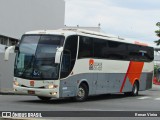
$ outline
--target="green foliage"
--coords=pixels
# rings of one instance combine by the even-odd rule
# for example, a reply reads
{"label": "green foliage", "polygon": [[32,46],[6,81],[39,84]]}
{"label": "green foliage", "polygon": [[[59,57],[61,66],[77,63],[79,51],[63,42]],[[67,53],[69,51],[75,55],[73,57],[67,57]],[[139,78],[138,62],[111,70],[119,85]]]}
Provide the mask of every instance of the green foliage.
{"label": "green foliage", "polygon": [[160,22],[158,22],[157,21],[156,26],[160,27]]}
{"label": "green foliage", "polygon": [[158,70],[160,67],[158,65],[154,65],[154,76],[157,76],[158,72]]}
{"label": "green foliage", "polygon": [[158,37],[160,37],[160,30],[156,30],[155,32]]}
{"label": "green foliage", "polygon": [[160,46],[160,39],[156,41],[154,41],[158,47],[159,44]]}
{"label": "green foliage", "polygon": [[[159,30],[156,30],[155,32],[158,37],[160,37],[160,22],[158,22],[157,21],[156,26],[159,27]],[[156,41],[153,41],[158,45],[160,45],[160,39]]]}

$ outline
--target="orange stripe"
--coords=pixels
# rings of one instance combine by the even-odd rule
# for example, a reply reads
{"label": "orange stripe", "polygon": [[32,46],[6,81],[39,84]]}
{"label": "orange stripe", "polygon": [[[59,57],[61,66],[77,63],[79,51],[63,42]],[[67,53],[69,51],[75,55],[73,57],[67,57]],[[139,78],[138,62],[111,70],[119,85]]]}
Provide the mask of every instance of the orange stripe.
{"label": "orange stripe", "polygon": [[139,80],[141,75],[144,64],[144,62],[131,62],[131,70],[130,68],[129,73],[127,77],[128,77],[131,84],[133,85],[135,81],[135,80]]}
{"label": "orange stripe", "polygon": [[128,69],[123,81],[122,85],[120,89],[120,92],[121,94],[124,87],[127,77],[127,76],[129,72],[129,70],[131,66],[131,62],[130,61]]}
{"label": "orange stripe", "polygon": [[135,81],[135,80],[139,80],[141,75],[144,64],[144,62],[137,62],[131,61],[129,65],[128,69],[123,81],[122,85],[120,89],[120,92],[122,92],[126,81],[127,80],[127,76],[128,77],[131,84],[133,87],[133,85]]}

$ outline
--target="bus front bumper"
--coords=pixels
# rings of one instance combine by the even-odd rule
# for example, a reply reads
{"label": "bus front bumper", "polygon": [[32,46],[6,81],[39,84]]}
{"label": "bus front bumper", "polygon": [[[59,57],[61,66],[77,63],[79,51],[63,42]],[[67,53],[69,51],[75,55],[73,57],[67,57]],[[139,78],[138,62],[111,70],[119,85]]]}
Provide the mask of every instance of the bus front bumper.
{"label": "bus front bumper", "polygon": [[35,88],[30,88],[18,86],[14,85],[13,88],[14,86],[14,93],[17,94],[25,94],[37,96],[51,97],[55,98],[59,98],[59,94],[58,90],[54,89],[41,89],[37,88],[39,89]]}

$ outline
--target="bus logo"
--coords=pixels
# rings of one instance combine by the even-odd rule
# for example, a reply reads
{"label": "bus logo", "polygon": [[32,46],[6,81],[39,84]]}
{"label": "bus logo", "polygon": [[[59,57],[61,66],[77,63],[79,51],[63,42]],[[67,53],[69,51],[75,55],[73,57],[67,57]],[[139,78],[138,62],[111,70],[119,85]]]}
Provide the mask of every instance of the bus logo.
{"label": "bus logo", "polygon": [[89,70],[93,70],[94,61],[95,60],[91,59],[89,61]]}
{"label": "bus logo", "polygon": [[32,79],[30,82],[30,86],[34,86],[34,81]]}
{"label": "bus logo", "polygon": [[89,62],[89,70],[97,70],[101,71],[102,69],[102,63],[98,62],[96,62],[92,59],[90,59]]}

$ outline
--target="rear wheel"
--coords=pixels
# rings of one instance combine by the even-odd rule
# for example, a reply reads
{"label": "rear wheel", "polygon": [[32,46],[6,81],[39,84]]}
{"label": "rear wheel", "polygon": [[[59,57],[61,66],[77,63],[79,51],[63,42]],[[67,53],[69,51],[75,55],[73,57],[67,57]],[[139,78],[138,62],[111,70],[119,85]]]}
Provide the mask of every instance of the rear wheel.
{"label": "rear wheel", "polygon": [[128,96],[138,96],[139,88],[138,82],[135,82],[132,88],[132,91],[130,92],[126,92],[125,95]]}
{"label": "rear wheel", "polygon": [[131,96],[137,96],[138,94],[139,89],[138,82],[135,82],[133,86],[131,94],[133,95]]}
{"label": "rear wheel", "polygon": [[50,97],[46,97],[38,96],[39,99],[43,101],[48,101],[52,98]]}
{"label": "rear wheel", "polygon": [[88,96],[88,88],[85,84],[81,84],[78,89],[78,91],[76,96],[75,99],[74,97],[75,101],[80,102],[82,102],[86,100]]}

